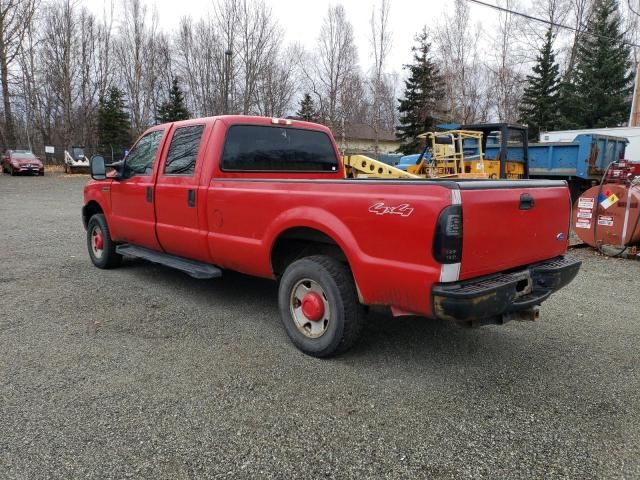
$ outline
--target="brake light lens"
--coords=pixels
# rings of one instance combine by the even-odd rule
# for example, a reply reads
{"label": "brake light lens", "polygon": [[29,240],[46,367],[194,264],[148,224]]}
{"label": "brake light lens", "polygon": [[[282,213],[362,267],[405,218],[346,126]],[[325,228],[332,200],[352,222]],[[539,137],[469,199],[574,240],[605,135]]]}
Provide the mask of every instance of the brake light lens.
{"label": "brake light lens", "polygon": [[271,121],[272,124],[277,125],[288,125],[286,126],[292,125],[292,121],[288,119],[272,118]]}
{"label": "brake light lens", "polygon": [[437,221],[433,243],[433,256],[436,261],[442,264],[449,264],[461,262],[462,254],[462,209],[461,205],[451,205],[442,210]]}

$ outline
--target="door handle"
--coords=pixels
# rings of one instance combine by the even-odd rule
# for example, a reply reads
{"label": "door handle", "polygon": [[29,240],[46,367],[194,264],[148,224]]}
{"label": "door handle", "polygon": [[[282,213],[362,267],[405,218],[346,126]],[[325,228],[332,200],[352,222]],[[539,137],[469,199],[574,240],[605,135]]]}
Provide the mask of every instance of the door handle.
{"label": "door handle", "polygon": [[521,210],[529,210],[533,208],[535,204],[535,200],[534,199],[531,195],[527,193],[523,193],[520,197],[520,201],[519,208]]}
{"label": "door handle", "polygon": [[146,200],[148,203],[152,203],[153,199],[153,193],[152,188],[153,187],[149,186],[147,187],[146,188]]}
{"label": "door handle", "polygon": [[196,205],[196,199],[195,190],[191,189],[189,190],[188,191],[188,205],[190,208],[194,208]]}

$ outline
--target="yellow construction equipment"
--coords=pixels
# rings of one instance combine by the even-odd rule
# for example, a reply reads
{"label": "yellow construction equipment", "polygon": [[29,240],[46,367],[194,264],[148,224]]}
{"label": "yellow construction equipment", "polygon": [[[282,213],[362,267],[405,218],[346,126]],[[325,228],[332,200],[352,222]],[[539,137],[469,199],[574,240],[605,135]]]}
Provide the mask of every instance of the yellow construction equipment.
{"label": "yellow construction equipment", "polygon": [[[441,132],[426,132],[416,137],[425,140],[425,148],[417,164],[408,166],[406,171],[392,166],[364,155],[348,155],[343,157],[346,178],[443,178],[492,179],[505,178],[514,179],[527,178],[525,173],[526,157],[523,162],[507,158],[511,148],[510,136],[516,127],[504,124],[488,124],[486,125],[470,126],[474,129],[460,129]],[[485,147],[490,151],[497,150],[496,159],[485,157]],[[504,161],[504,172],[501,173],[501,161]],[[492,139],[492,144],[487,146],[487,139]],[[505,145],[500,147],[502,141]]]}
{"label": "yellow construction equipment", "polygon": [[346,178],[424,178],[424,176],[418,175],[396,168],[385,163],[371,158],[364,155],[356,154],[358,155],[347,155],[342,157]]}
{"label": "yellow construction equipment", "polygon": [[[443,132],[427,132],[417,136],[425,140],[427,147],[418,164],[408,167],[407,171],[414,174],[434,178],[474,178],[479,179],[490,178],[494,166],[484,159],[482,148],[482,133],[477,131],[457,130],[451,130]],[[476,151],[473,155],[465,154],[464,147],[472,143],[477,146]]]}

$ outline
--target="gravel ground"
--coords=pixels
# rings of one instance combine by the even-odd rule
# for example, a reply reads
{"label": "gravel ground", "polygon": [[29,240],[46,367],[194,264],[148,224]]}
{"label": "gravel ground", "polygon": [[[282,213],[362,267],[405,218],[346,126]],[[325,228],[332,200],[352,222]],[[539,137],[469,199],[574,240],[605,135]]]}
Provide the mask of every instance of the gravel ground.
{"label": "gravel ground", "polygon": [[601,258],[586,248],[573,252],[585,262],[579,278],[544,304],[540,322],[465,330],[446,323],[414,318],[393,319],[387,312],[371,312],[363,339],[354,350],[334,360],[317,360],[303,355],[290,344],[279,321],[275,283],[227,272],[220,280],[200,281],[155,265],[130,261],[118,270],[100,271],[89,264],[80,217],[81,190],[86,177],[0,178],[0,478],[472,478],[640,478],[640,433],[638,359],[640,328],[639,262]]}

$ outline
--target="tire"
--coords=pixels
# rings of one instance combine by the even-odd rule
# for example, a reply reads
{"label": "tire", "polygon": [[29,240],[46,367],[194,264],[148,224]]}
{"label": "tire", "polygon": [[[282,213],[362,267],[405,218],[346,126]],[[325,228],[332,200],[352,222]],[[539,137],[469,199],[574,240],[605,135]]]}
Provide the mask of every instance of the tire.
{"label": "tire", "polygon": [[[348,266],[330,257],[324,256],[310,256],[291,263],[286,269],[281,279],[279,289],[279,309],[286,332],[295,346],[307,355],[323,358],[330,357],[343,352],[352,347],[359,337],[364,323],[365,309],[359,302],[354,280]],[[312,313],[309,318],[304,312],[303,307],[309,307],[306,311]],[[306,299],[304,303],[299,300],[301,296]]]}
{"label": "tire", "polygon": [[[93,264],[97,267],[103,269],[109,269],[118,267],[121,263],[123,257],[115,251],[116,244],[111,240],[109,229],[105,218],[103,214],[95,214],[90,218],[87,228],[87,246],[90,258]],[[102,240],[96,246],[93,242],[97,242],[97,235],[101,235]],[[96,247],[102,246],[102,249]]]}
{"label": "tire", "polygon": [[10,175],[12,176],[16,176],[16,172],[14,171],[13,167],[10,167]]}
{"label": "tire", "polygon": [[40,176],[44,176],[45,175],[44,171],[42,171],[37,174]]}

